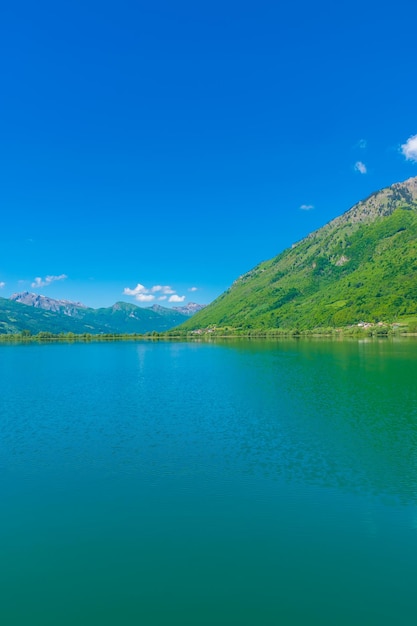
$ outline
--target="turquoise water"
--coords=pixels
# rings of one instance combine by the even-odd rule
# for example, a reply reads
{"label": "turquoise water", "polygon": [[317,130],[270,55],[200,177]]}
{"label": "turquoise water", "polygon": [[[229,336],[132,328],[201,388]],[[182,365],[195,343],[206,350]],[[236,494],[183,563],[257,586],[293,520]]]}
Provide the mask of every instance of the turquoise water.
{"label": "turquoise water", "polygon": [[189,626],[414,625],[417,604],[417,345],[415,341],[293,342],[164,343],[109,343],[0,346],[0,475],[2,499],[0,522],[0,623],[6,626],[93,625]]}

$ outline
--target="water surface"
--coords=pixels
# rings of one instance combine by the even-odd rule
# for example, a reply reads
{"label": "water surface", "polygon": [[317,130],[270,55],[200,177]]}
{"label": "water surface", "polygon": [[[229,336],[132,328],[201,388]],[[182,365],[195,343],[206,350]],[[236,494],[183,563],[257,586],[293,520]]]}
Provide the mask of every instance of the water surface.
{"label": "water surface", "polygon": [[406,625],[415,623],[417,566],[417,348],[415,341],[308,342],[241,341],[218,343],[138,343],[22,345],[0,347],[0,458],[2,501],[0,553],[0,622],[12,626],[101,625],[185,626],[354,625]]}

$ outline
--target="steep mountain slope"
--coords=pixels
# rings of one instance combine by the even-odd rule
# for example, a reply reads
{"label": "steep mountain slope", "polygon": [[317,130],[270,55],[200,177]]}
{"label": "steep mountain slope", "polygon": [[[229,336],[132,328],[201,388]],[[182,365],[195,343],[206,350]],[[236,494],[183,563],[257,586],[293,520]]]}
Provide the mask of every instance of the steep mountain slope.
{"label": "steep mountain slope", "polygon": [[417,178],[412,178],[375,193],[323,227],[269,261],[264,262],[237,279],[230,288],[210,305],[182,325],[181,329],[188,330],[213,326],[243,329],[310,328],[328,326],[334,327],[357,323],[362,320],[373,322],[382,321],[393,322],[400,316],[417,314]]}
{"label": "steep mountain slope", "polygon": [[84,321],[94,326],[110,328],[119,330],[103,332],[136,333],[155,332],[163,332],[181,323],[189,317],[174,310],[161,307],[162,311],[157,311],[148,307],[140,307],[130,303],[118,302],[111,307],[95,309],[88,309],[83,318]]}
{"label": "steep mountain slope", "polygon": [[130,303],[118,302],[111,307],[94,309],[81,304],[62,300],[57,300],[25,292],[21,294],[15,294],[9,299],[0,298],[0,334],[9,333],[18,333],[24,330],[28,330],[33,334],[40,332],[50,332],[55,334],[71,332],[78,334],[87,333],[95,334],[102,333],[131,333],[162,332],[180,324],[189,317],[181,312],[162,307],[157,310],[150,308],[142,308]]}
{"label": "steep mountain slope", "polygon": [[55,334],[71,332],[79,334],[93,332],[107,332],[105,331],[92,331],[90,326],[83,323],[83,321],[55,311],[51,311],[31,306],[8,299],[0,298],[0,334],[18,333],[24,330],[29,330],[32,334],[36,334],[41,331],[50,332]]}

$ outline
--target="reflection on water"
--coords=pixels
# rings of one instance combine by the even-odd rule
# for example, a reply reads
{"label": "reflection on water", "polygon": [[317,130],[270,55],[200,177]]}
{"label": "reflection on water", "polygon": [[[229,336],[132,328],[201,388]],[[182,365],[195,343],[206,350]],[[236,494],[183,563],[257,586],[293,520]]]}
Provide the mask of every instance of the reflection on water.
{"label": "reflection on water", "polygon": [[264,470],[270,477],[277,474],[289,479],[345,489],[390,495],[405,501],[415,501],[417,490],[417,387],[414,382],[417,371],[415,347],[412,342],[299,342],[245,345],[240,347],[246,358],[239,387],[245,399],[247,418],[239,421],[238,433],[242,454],[253,471]]}
{"label": "reflection on water", "polygon": [[413,341],[330,342],[322,341],[235,341],[206,345],[180,343],[89,345],[22,346],[2,348],[0,356],[3,413],[0,426],[2,461],[11,470],[47,470],[59,461],[60,471],[105,471],[110,475],[120,472],[204,473],[211,467],[249,475],[258,474],[342,489],[389,495],[404,501],[415,501],[417,490],[417,384],[417,355]]}
{"label": "reflection on water", "polygon": [[206,344],[168,343],[137,343],[0,346],[0,482],[3,503],[0,581],[5,599],[0,607],[1,622],[15,626],[83,625],[206,626],[285,626],[384,625],[413,623],[417,548],[416,468],[417,399],[415,341],[330,342],[326,341],[235,341]]}

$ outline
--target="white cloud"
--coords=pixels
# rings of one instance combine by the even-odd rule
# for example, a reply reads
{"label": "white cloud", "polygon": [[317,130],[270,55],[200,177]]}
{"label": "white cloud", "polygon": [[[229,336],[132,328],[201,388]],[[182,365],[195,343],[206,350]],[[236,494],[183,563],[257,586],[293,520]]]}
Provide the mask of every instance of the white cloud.
{"label": "white cloud", "polygon": [[401,145],[401,151],[405,158],[410,161],[417,162],[417,135],[409,137],[405,144]]}
{"label": "white cloud", "polygon": [[190,288],[189,287],[188,291],[193,292],[197,291],[198,289],[198,288],[194,286]]}
{"label": "white cloud", "polygon": [[2,281],[1,283],[0,281],[0,288],[4,288],[6,284],[6,283]]}
{"label": "white cloud", "polygon": [[124,288],[123,293],[124,295],[135,296],[142,294],[145,294],[149,292],[149,290],[145,288],[142,284],[138,283],[136,287],[133,289],[128,288]]}
{"label": "white cloud", "polygon": [[308,211],[314,209],[314,205],[308,204],[303,204],[299,207],[301,210]]}
{"label": "white cloud", "polygon": [[160,285],[156,285],[152,287],[150,291],[154,293],[155,292],[161,292],[164,294],[173,294],[176,292],[170,286],[166,285],[164,286]]}
{"label": "white cloud", "polygon": [[158,300],[166,300],[168,295],[174,294],[174,298],[176,292],[168,285],[153,285],[150,289],[139,283],[133,289],[126,287],[123,291],[123,295],[133,296],[137,301],[142,302],[149,302],[155,299],[155,294],[159,293],[163,295],[158,296]]}
{"label": "white cloud", "polygon": [[135,288],[132,289],[127,287],[123,289],[123,294],[135,297],[142,294],[151,294],[160,292],[165,295],[175,294],[175,290],[173,290],[170,286],[166,285],[157,285],[153,286],[149,289],[142,284],[138,283]]}
{"label": "white cloud", "polygon": [[62,274],[58,276],[50,275],[46,276],[44,280],[40,277],[35,277],[34,281],[31,283],[31,287],[34,288],[38,288],[45,287],[49,285],[53,282],[63,280],[67,278],[67,275],[63,274]]}
{"label": "white cloud", "polygon": [[359,141],[357,145],[359,147],[357,148],[364,149],[367,147],[367,140],[363,139],[362,139],[360,140]]}
{"label": "white cloud", "polygon": [[155,299],[155,296],[151,294],[138,293],[135,297],[135,299],[139,302],[149,302]]}
{"label": "white cloud", "polygon": [[365,174],[367,173],[367,169],[366,165],[362,162],[361,161],[357,161],[354,167],[355,171],[362,173],[360,174]]}
{"label": "white cloud", "polygon": [[176,294],[172,295],[171,295],[168,301],[170,302],[174,302],[178,303],[180,302],[184,302],[185,298],[185,296],[180,296]]}

